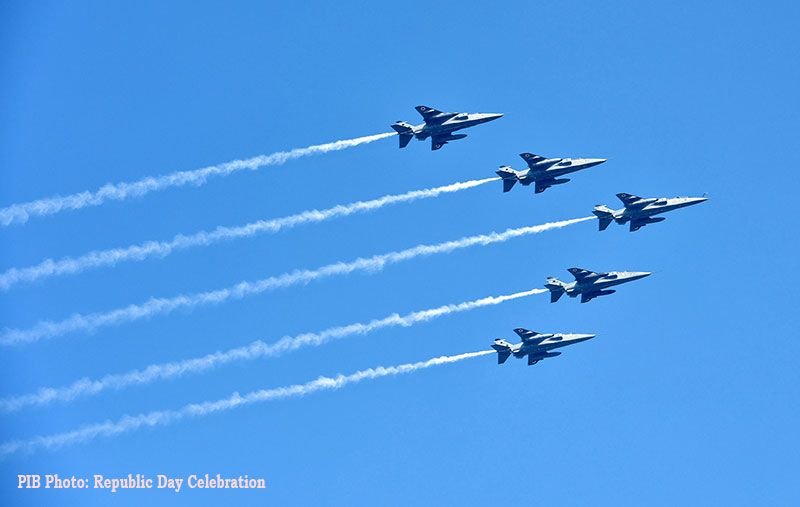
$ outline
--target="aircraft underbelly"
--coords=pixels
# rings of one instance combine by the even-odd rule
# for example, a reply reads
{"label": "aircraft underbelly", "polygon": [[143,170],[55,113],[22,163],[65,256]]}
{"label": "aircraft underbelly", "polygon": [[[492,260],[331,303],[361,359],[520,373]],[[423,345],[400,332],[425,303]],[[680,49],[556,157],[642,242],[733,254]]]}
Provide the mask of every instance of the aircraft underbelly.
{"label": "aircraft underbelly", "polygon": [[659,209],[657,210],[649,210],[639,213],[632,218],[635,220],[646,220],[653,216],[669,211],[668,209]]}
{"label": "aircraft underbelly", "polygon": [[664,206],[659,208],[658,210],[655,210],[650,214],[653,215],[670,211],[678,209],[684,206],[676,205],[667,205],[669,206]]}
{"label": "aircraft underbelly", "polygon": [[568,174],[575,171],[575,169],[560,168],[558,169],[554,169],[543,171],[542,174],[543,178],[549,179]]}

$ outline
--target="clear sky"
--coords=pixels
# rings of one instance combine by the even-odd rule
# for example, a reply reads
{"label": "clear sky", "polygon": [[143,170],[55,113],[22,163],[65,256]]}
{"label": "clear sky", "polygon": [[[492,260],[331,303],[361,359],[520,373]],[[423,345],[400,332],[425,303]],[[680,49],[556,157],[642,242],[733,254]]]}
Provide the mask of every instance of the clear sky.
{"label": "clear sky", "polygon": [[[594,220],[497,244],[408,260],[375,273],[352,273],[96,330],[77,331],[0,351],[0,395],[5,398],[245,345],[455,303],[541,287],[548,275],[570,280],[567,268],[652,271],[654,275],[587,304],[566,297],[554,305],[542,294],[298,350],[278,357],[231,363],[206,372],[0,414],[2,442],[60,433],[108,420],[356,371],[487,349],[493,338],[515,339],[512,328],[598,334],[533,367],[482,357],[292,398],[266,402],[50,450],[14,454],[0,461],[0,503],[7,505],[204,505],[494,505],[789,504],[798,502],[798,383],[796,190],[798,185],[798,5],[792,2],[552,2],[239,3],[232,8],[209,2],[4,2],[0,17],[0,207],[273,152],[386,132],[394,120],[420,121],[413,107],[422,104],[449,111],[506,113],[436,152],[417,140],[401,151],[395,138],[208,181],[0,228],[0,270],[147,241],[458,182],[490,177],[499,165],[525,166],[518,153],[611,159],[538,196],[528,186],[503,195],[500,183],[287,230],[17,285],[0,292],[0,328],[29,329],[37,323],[231,286],[236,283],[466,236],[587,216],[596,203],[618,207],[616,192],[662,197],[710,195],[709,202],[667,215],[667,220],[631,234],[617,224],[600,234]],[[265,478],[262,491],[68,491],[16,489],[18,473],[109,477],[205,474]]]}

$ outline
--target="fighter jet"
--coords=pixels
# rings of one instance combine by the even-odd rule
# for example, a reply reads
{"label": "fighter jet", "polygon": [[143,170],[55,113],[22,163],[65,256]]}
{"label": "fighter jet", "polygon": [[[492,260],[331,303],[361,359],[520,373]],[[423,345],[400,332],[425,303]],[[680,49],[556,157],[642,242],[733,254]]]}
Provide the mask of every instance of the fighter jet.
{"label": "fighter jet", "polygon": [[574,298],[581,294],[581,303],[585,303],[599,296],[613,294],[617,290],[605,290],[611,287],[650,276],[651,272],[613,272],[597,273],[579,268],[569,268],[568,271],[575,277],[576,281],[571,283],[565,283],[553,277],[548,277],[545,286],[551,293],[551,303],[556,302],[565,293]]}
{"label": "fighter jet", "polygon": [[437,150],[450,141],[465,138],[467,134],[452,134],[456,131],[491,121],[500,118],[504,114],[466,113],[447,113],[425,106],[419,106],[415,108],[422,116],[425,123],[415,126],[403,121],[399,121],[390,126],[399,134],[399,147],[404,148],[414,136],[421,141],[431,137],[431,150]]}
{"label": "fighter jet", "polygon": [[513,331],[518,334],[522,340],[520,344],[513,345],[502,339],[496,339],[492,345],[498,354],[498,364],[503,364],[512,353],[517,358],[528,356],[528,366],[533,365],[545,358],[558,356],[562,352],[550,352],[550,350],[585,341],[595,337],[593,334],[543,334],[521,328],[517,328]]}
{"label": "fighter jet", "polygon": [[648,224],[655,223],[665,220],[665,217],[652,218],[655,215],[700,203],[709,200],[705,197],[648,198],[643,198],[625,193],[617,193],[617,197],[622,201],[624,208],[615,211],[603,205],[596,205],[593,212],[599,219],[599,230],[604,231],[613,220],[622,225],[630,220],[630,232],[636,231]]}
{"label": "fighter jet", "polygon": [[548,159],[544,157],[525,152],[520,155],[530,168],[519,172],[508,166],[501,166],[497,173],[503,180],[503,191],[508,193],[518,180],[523,186],[527,186],[535,182],[535,193],[540,193],[552,186],[566,183],[571,180],[567,178],[557,179],[557,177],[601,164],[607,159],[580,159],[560,158]]}

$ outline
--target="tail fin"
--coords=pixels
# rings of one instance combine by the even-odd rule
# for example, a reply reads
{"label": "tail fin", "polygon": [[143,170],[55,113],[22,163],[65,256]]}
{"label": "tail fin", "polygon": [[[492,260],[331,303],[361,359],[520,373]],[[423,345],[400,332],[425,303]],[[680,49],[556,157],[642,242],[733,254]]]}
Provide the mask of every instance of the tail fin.
{"label": "tail fin", "polygon": [[518,180],[518,172],[508,166],[501,166],[497,172],[495,173],[503,179],[503,192],[507,192],[510,191]]}
{"label": "tail fin", "polygon": [[399,148],[403,148],[413,139],[414,135],[413,129],[411,125],[403,121],[399,121],[390,126],[399,134]]}
{"label": "tail fin", "polygon": [[566,284],[556,278],[548,277],[545,286],[550,291],[551,299],[551,303],[557,302],[560,298],[566,291]]}
{"label": "tail fin", "polygon": [[498,364],[502,364],[510,357],[511,353],[511,348],[509,344],[504,340],[500,339],[496,339],[492,345],[492,348],[496,350],[498,354]]}
{"label": "tail fin", "polygon": [[599,218],[599,230],[604,231],[613,220],[613,211],[604,205],[596,205],[592,213]]}

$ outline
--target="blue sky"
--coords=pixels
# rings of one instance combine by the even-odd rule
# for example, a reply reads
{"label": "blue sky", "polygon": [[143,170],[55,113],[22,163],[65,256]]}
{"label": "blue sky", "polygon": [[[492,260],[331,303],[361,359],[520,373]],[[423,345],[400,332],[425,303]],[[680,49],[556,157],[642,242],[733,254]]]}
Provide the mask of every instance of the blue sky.
{"label": "blue sky", "polygon": [[[504,195],[498,183],[371,213],[181,252],[166,257],[20,284],[0,294],[0,325],[13,328],[189,293],[463,236],[586,216],[598,202],[617,207],[616,192],[663,196],[710,194],[711,200],[632,234],[617,225],[600,234],[594,221],[502,243],[412,260],[375,273],[335,277],[222,304],[4,349],[0,361],[4,397],[266,340],[542,286],[546,276],[569,277],[566,268],[653,270],[654,275],[586,305],[537,295],[409,327],[383,330],[268,359],[237,363],[208,372],[1,415],[2,441],[70,431],[83,425],[367,368],[480,350],[519,326],[547,332],[597,333],[598,337],[528,369],[520,360],[500,366],[487,357],[205,417],[1,461],[1,503],[14,505],[195,504],[385,505],[494,504],[786,504],[796,502],[798,404],[795,189],[798,183],[798,8],[794,3],[680,2],[657,6],[628,2],[330,4],[289,5],[139,2],[135,4],[11,2],[1,8],[0,33],[0,206],[315,144],[385,132],[396,119],[417,122],[416,104],[457,111],[507,113],[437,152],[417,141],[400,151],[395,138],[143,197],[41,218],[0,230],[0,270],[208,229],[493,175],[501,163],[523,168],[519,153],[611,159],[538,196],[523,187]],[[19,473],[89,476],[224,474],[265,478],[266,491],[244,491],[25,491],[14,488]]]}

